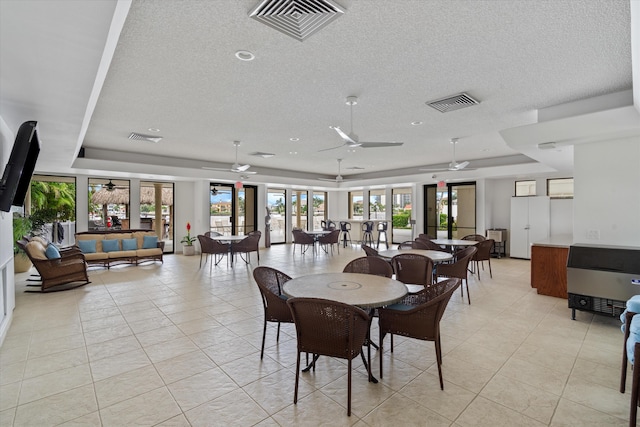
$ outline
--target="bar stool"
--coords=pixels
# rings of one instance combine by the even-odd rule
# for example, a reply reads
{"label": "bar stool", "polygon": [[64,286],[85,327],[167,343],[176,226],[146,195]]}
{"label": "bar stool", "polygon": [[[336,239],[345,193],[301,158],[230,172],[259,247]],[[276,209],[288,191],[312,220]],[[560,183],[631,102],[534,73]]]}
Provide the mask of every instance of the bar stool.
{"label": "bar stool", "polygon": [[379,248],[379,246],[381,239],[381,235],[385,234],[384,235],[384,242],[386,246],[387,250],[389,247],[387,234],[386,234],[388,226],[388,221],[380,221],[377,226],[378,234],[378,236],[376,248]]}
{"label": "bar stool", "polygon": [[374,225],[373,221],[366,221],[362,223],[362,243],[367,244],[371,246],[373,246],[373,229]]}
{"label": "bar stool", "polygon": [[347,241],[349,241],[349,244],[353,244],[352,243],[350,236],[351,223],[344,221],[340,221],[340,228],[342,236],[343,242],[345,249],[347,245]]}

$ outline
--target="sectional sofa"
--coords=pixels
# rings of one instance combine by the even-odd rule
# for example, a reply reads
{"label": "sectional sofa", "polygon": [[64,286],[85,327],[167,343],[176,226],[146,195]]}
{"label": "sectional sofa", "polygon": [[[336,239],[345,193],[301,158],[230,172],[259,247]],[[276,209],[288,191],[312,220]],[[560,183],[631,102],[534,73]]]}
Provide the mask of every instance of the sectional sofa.
{"label": "sectional sofa", "polygon": [[80,232],[75,234],[76,246],[81,250],[88,265],[100,265],[108,268],[112,265],[125,263],[137,265],[144,261],[158,261],[163,262],[163,256],[164,242],[159,240],[155,231],[143,230],[109,230],[105,231]]}

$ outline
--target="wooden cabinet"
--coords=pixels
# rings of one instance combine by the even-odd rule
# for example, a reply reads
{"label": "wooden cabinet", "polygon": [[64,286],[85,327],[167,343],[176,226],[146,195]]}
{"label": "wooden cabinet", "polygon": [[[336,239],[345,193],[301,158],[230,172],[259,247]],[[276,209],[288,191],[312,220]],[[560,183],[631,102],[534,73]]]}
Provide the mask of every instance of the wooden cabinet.
{"label": "wooden cabinet", "polygon": [[538,294],[552,296],[567,299],[567,263],[569,247],[559,246],[546,246],[533,244],[531,248],[531,287],[536,288]]}

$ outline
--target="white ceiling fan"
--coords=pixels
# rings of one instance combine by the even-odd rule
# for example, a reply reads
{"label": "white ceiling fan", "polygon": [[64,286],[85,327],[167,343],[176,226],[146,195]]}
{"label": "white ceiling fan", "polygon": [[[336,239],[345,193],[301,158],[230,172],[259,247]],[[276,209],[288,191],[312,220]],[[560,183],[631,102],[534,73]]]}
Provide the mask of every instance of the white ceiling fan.
{"label": "white ceiling fan", "polygon": [[453,150],[452,161],[447,168],[422,168],[418,170],[422,171],[431,172],[454,171],[469,170],[467,171],[474,170],[466,167],[471,163],[466,161],[460,163],[456,162],[455,157],[455,148],[458,142],[459,138],[451,138],[450,143],[452,144]]}
{"label": "white ceiling fan", "polygon": [[234,141],[235,149],[235,162],[230,169],[221,168],[207,167],[202,167],[203,169],[220,171],[224,171],[245,174],[256,174],[257,172],[247,170],[251,167],[249,164],[241,165],[238,162],[238,148],[240,144],[240,141]]}
{"label": "white ceiling fan", "polygon": [[338,174],[335,178],[331,179],[327,178],[318,178],[318,180],[330,182],[334,182],[338,183],[346,181],[341,174],[341,165],[342,159],[337,159],[338,165]]}
{"label": "white ceiling fan", "polygon": [[330,128],[334,129],[343,140],[344,144],[326,149],[318,150],[321,151],[327,151],[344,147],[351,148],[359,147],[366,148],[393,147],[403,145],[403,142],[360,142],[358,136],[353,131],[353,106],[357,104],[357,96],[348,96],[346,102],[346,104],[350,106],[351,120],[351,126],[350,133],[346,134],[339,126],[330,126]]}

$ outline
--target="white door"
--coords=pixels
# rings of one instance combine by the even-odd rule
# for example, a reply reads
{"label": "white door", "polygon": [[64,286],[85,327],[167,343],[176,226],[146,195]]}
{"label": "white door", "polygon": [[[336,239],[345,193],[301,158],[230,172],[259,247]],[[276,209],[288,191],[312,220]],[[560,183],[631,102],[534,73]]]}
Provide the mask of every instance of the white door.
{"label": "white door", "polygon": [[512,197],[511,201],[510,242],[510,257],[519,258],[528,258],[528,245],[529,207],[528,197]]}

